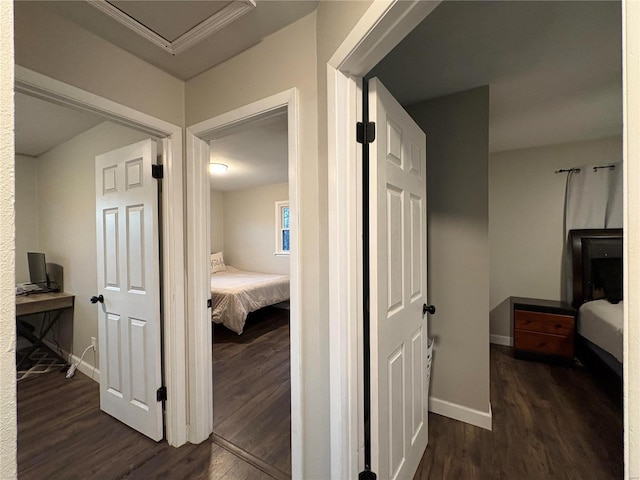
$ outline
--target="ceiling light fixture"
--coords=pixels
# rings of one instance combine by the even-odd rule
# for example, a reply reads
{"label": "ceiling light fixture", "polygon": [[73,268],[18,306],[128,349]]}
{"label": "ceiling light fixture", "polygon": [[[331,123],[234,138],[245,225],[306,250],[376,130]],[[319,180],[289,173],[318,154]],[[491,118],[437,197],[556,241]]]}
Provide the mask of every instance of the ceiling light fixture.
{"label": "ceiling light fixture", "polygon": [[215,174],[221,174],[225,173],[228,169],[228,167],[226,164],[218,163],[209,163],[209,169],[210,173]]}

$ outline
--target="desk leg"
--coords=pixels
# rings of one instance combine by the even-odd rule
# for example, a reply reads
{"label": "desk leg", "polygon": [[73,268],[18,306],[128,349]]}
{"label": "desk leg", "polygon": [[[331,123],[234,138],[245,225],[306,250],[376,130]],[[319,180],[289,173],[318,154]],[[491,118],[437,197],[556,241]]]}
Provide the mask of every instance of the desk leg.
{"label": "desk leg", "polygon": [[[58,321],[62,313],[62,310],[58,310],[40,336],[39,338],[26,328],[18,321],[17,324],[17,328],[20,335],[26,338],[32,343],[32,345],[27,354],[18,361],[16,369],[18,370],[36,350],[42,346],[42,343],[47,334]],[[63,359],[62,359],[65,363],[67,362]],[[56,356],[60,356],[56,354]]]}

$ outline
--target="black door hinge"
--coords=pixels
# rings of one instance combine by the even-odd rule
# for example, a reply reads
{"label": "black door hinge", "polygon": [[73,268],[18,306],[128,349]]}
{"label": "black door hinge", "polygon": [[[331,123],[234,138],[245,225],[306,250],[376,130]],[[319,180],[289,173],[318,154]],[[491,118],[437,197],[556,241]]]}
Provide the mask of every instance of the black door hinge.
{"label": "black door hinge", "polygon": [[152,177],[156,179],[160,179],[164,178],[164,176],[163,165],[152,165]]}
{"label": "black door hinge", "polygon": [[165,401],[167,400],[167,390],[165,386],[161,386],[163,387],[158,388],[156,396],[158,402]]}
{"label": "black door hinge", "polygon": [[362,122],[357,122],[357,126],[356,137],[357,142],[363,144],[368,144],[372,143],[375,139],[375,122],[367,122],[366,124]]}
{"label": "black door hinge", "polygon": [[207,301],[207,308],[212,308],[212,299],[209,298]]}

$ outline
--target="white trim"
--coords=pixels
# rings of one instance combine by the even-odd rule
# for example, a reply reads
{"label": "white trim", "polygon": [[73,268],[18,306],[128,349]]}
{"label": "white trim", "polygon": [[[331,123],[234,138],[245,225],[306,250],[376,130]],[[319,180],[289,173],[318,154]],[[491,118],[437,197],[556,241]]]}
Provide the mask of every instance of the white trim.
{"label": "white trim", "polygon": [[112,18],[135,33],[171,54],[176,55],[185,51],[213,34],[246,13],[256,7],[255,0],[236,0],[172,41],[167,39],[153,31],[145,25],[105,0],[85,0],[91,5]]}
{"label": "white trim", "polygon": [[81,359],[77,356],[72,354],[68,356],[68,362],[72,363],[77,365],[77,370],[85,375],[99,384],[100,382],[100,370],[88,363],[84,360],[78,364]]}
{"label": "white trim", "polygon": [[[99,384],[100,380],[100,370],[84,360],[79,364],[80,358],[76,355],[70,353],[64,349],[59,349],[59,346],[46,337],[42,342],[46,345],[54,352],[59,350],[62,352],[61,356],[66,359],[69,364],[73,363],[77,365],[77,370],[84,374]],[[91,355],[94,355],[94,363],[98,352],[94,351]]]}
{"label": "white trim", "polygon": [[500,335],[490,334],[490,343],[493,344],[507,346],[513,346],[513,337]]}
{"label": "white trim", "polygon": [[359,154],[355,140],[355,120],[361,118],[358,111],[361,94],[358,82],[394,47],[437,6],[439,2],[393,0],[373,2],[327,64],[327,81],[329,193],[329,243],[332,247],[329,269],[330,287],[330,389],[331,395],[330,424],[331,478],[356,478],[363,464],[360,447],[362,439],[362,416],[359,374],[361,367],[360,345],[362,333],[360,329],[362,300],[360,235],[361,213],[358,209],[360,202],[361,175],[358,163]]}
{"label": "white trim", "polygon": [[460,405],[433,397],[429,397],[429,411],[433,413],[466,423],[488,430],[492,431],[492,411],[490,403],[489,405],[488,412],[485,412]]}
{"label": "white trim", "polygon": [[212,392],[212,353],[211,348],[212,330],[210,313],[207,302],[210,297],[210,212],[209,201],[203,202],[203,198],[208,198],[210,186],[207,171],[209,159],[209,145],[193,134],[187,133],[186,192],[187,224],[186,238],[187,242],[187,295],[188,349],[189,353],[188,364],[188,381],[190,425],[188,435],[189,442],[196,444],[205,441],[213,431]]}
{"label": "white trim", "polygon": [[[623,132],[624,220],[623,287],[625,292],[637,292],[640,282],[640,191],[637,187],[640,174],[640,2],[630,0],[622,1],[622,54],[623,76]],[[640,412],[637,406],[640,402],[640,305],[635,295],[628,295],[624,304],[623,337],[623,383],[624,387],[623,400],[624,452],[624,479],[640,479]]]}
{"label": "white trim", "polygon": [[184,310],[185,306],[184,289],[175,287],[183,285],[184,253],[182,238],[183,225],[182,170],[182,128],[115,102],[20,66],[15,65],[15,90],[47,101],[97,114],[117,123],[125,125],[163,139],[165,171],[162,200],[163,214],[163,281],[168,288],[163,288],[164,332],[164,345],[165,383],[168,393],[165,424],[167,442],[173,446],[179,446],[186,443],[187,419],[187,409],[185,393],[186,357]]}
{"label": "white trim", "polygon": [[[302,478],[303,426],[302,422],[301,359],[302,341],[300,247],[299,233],[300,213],[299,174],[300,170],[298,148],[298,90],[294,88],[187,127],[187,145],[192,144],[196,140],[205,139],[253,119],[258,119],[280,110],[286,110],[288,117],[288,149],[289,169],[288,173],[289,191],[291,244],[290,260],[291,370],[291,417],[292,479]],[[193,310],[189,309],[187,322],[189,334],[190,356],[195,362],[207,362],[211,366],[211,337],[197,339],[197,332],[207,327],[198,326],[198,322],[202,322],[204,305],[197,304]],[[197,429],[203,437],[208,427],[208,419],[212,409],[213,401],[211,390],[207,394],[190,373],[189,378],[189,392],[196,392],[195,401],[190,403],[191,429]],[[207,211],[209,204],[209,192],[202,191],[196,196],[192,196],[187,203],[187,213],[188,225],[194,223],[208,224]],[[197,272],[198,261],[208,266],[208,258],[197,258],[190,255],[187,270],[188,290],[197,289],[209,294],[209,282],[203,283]],[[192,192],[196,181],[197,170],[206,167],[187,160],[187,171],[186,192]],[[195,245],[197,232],[188,226],[187,236],[189,245]],[[212,386],[212,377],[201,380]],[[187,152],[187,158],[192,159],[194,154]],[[209,326],[208,310],[204,309]],[[202,245],[203,236],[197,238]]]}

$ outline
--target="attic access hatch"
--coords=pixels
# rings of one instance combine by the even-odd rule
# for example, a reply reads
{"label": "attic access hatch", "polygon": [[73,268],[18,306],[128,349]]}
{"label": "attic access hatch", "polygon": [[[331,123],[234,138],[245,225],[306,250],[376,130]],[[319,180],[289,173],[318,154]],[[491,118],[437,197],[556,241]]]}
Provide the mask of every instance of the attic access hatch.
{"label": "attic access hatch", "polygon": [[87,0],[89,4],[111,17],[137,34],[148,40],[173,55],[182,53],[253,9],[256,5],[255,0],[242,0],[207,2],[189,2],[189,8],[185,8],[184,2],[178,1],[157,1]]}

